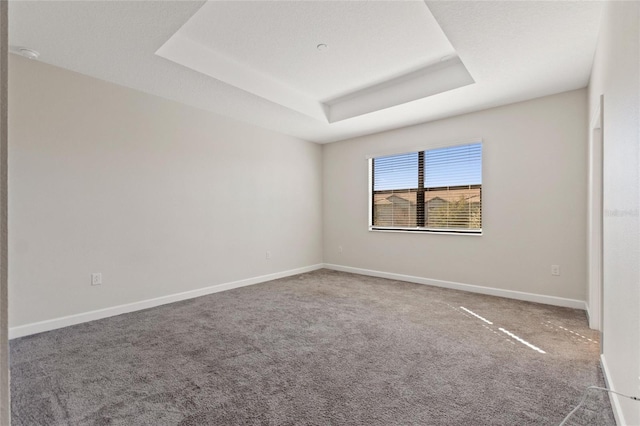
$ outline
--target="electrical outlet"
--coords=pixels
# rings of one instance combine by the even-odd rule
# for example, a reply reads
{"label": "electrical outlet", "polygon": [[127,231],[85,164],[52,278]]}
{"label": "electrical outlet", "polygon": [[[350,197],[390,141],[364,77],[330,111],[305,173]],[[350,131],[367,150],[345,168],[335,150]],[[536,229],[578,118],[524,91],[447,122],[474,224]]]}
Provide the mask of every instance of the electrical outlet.
{"label": "electrical outlet", "polygon": [[560,266],[558,265],[551,265],[551,274],[554,276],[560,276]]}
{"label": "electrical outlet", "polygon": [[92,286],[101,285],[102,283],[102,274],[100,273],[92,273],[91,276],[91,284]]}
{"label": "electrical outlet", "polygon": [[268,250],[267,249],[266,254],[265,256],[266,260],[270,260],[271,258],[271,252]]}

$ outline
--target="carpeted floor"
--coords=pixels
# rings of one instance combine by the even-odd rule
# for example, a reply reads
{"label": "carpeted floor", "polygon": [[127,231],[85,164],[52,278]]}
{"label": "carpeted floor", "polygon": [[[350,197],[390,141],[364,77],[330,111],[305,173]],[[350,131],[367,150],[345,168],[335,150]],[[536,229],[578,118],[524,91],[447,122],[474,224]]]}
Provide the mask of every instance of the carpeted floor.
{"label": "carpeted floor", "polygon": [[[322,270],[58,330],[11,341],[12,425],[204,425],[549,425],[558,424],[579,400],[586,385],[604,385],[598,362],[598,333],[588,328],[585,312],[326,270]],[[578,425],[615,425],[607,395],[593,393],[569,424]],[[521,342],[500,329],[504,329],[529,344]]]}

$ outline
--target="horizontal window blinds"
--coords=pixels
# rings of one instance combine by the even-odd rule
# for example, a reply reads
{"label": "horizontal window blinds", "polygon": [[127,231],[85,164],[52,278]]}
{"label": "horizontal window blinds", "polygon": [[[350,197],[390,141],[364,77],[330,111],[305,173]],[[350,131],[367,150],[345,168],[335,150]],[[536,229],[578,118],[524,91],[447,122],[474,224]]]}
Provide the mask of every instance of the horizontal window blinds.
{"label": "horizontal window blinds", "polygon": [[482,189],[482,143],[474,143],[465,145],[373,158],[372,163],[372,228],[379,229],[391,228],[413,230],[467,232],[480,232],[482,227],[481,193]]}
{"label": "horizontal window blinds", "polygon": [[482,154],[481,143],[424,151],[425,159],[425,188],[464,186],[481,184],[481,174]]}
{"label": "horizontal window blinds", "polygon": [[418,153],[403,154],[377,158],[374,158],[375,177],[374,186],[374,190],[391,190],[401,188],[413,188],[417,189],[418,181]]}

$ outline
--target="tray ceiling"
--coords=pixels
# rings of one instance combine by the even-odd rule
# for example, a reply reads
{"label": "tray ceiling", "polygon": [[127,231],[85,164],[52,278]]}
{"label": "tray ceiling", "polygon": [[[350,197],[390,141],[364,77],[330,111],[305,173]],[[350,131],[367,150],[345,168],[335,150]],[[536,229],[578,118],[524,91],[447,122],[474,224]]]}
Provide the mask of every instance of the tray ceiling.
{"label": "tray ceiling", "polygon": [[423,2],[281,2],[276,8],[272,2],[255,2],[248,7],[244,2],[209,2],[204,4],[155,54],[256,95],[319,120],[334,122],[415,100],[473,83],[472,79],[430,11]]}
{"label": "tray ceiling", "polygon": [[405,1],[42,1],[11,1],[9,5],[9,39],[14,49],[23,46],[39,51],[44,62],[315,142],[329,142],[428,121],[587,86],[597,38],[601,9],[601,2]]}

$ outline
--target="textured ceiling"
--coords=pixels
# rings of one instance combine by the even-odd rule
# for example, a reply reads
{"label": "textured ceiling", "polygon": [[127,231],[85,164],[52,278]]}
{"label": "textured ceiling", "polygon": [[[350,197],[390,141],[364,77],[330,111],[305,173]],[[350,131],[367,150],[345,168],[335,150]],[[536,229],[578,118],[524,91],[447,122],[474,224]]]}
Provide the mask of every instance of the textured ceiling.
{"label": "textured ceiling", "polygon": [[[442,1],[424,2],[312,2],[244,2],[96,1],[11,1],[9,7],[10,45],[27,47],[41,52],[41,61],[184,103],[315,142],[330,142],[583,87],[588,83],[598,31],[601,8],[600,2],[538,2]],[[415,100],[406,97],[392,104],[382,102],[379,110],[371,112],[361,103],[355,113],[348,113],[335,122],[319,119],[263,94],[252,93],[251,87],[264,87],[255,76],[271,80],[297,94],[325,102],[365,87],[367,106],[379,102],[366,87],[438,63],[443,53],[457,55],[476,83],[440,93],[434,90]],[[177,33],[195,41],[247,72],[248,87],[204,74],[154,54]],[[326,43],[329,49],[318,51],[314,46]]]}
{"label": "textured ceiling", "polygon": [[[286,83],[300,93],[322,100],[338,97],[370,85],[381,82],[439,61],[444,56],[456,53],[424,3],[416,1],[388,2],[339,1],[281,2],[275,7],[273,2],[256,2],[248,6],[243,2],[214,2],[204,5],[180,30],[186,37],[254,70]],[[321,52],[315,47],[322,43],[328,47]]]}
{"label": "textured ceiling", "polygon": [[334,122],[373,112],[470,84],[474,82],[424,2],[411,1],[395,2],[326,2],[279,2],[275,8],[273,2],[256,2],[252,3],[211,1],[205,4],[157,51],[157,55],[323,122]]}

